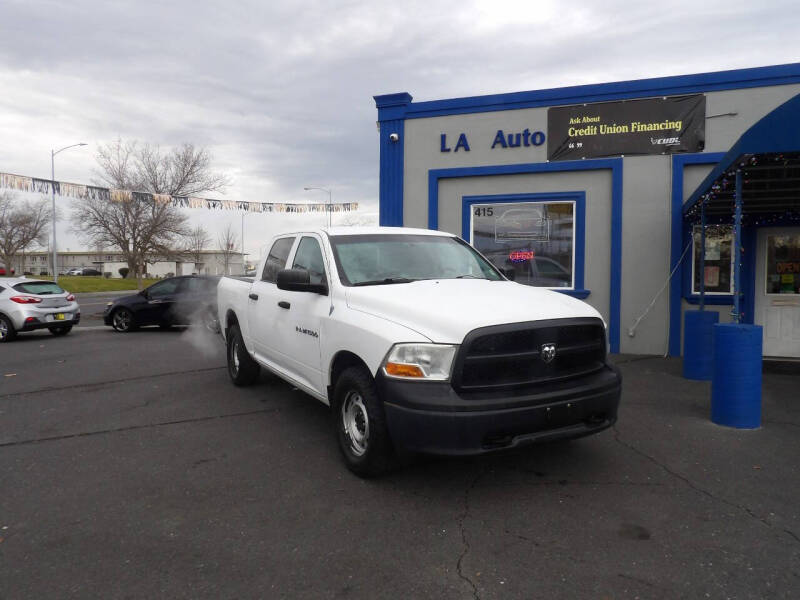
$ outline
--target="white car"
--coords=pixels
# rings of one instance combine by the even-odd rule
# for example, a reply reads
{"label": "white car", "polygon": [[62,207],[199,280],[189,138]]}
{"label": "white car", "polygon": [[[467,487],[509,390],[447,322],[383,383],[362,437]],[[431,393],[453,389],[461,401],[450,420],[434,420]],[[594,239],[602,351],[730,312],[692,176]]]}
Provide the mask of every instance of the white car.
{"label": "white car", "polygon": [[0,281],[0,343],[8,342],[14,339],[18,333],[47,328],[55,336],[67,335],[80,320],[80,308],[73,295],[52,282],[25,278],[5,278]]}
{"label": "white car", "polygon": [[395,450],[452,455],[477,454],[542,441],[583,436],[604,430],[616,421],[621,389],[620,373],[607,362],[606,326],[594,307],[564,294],[512,282],[472,247],[455,236],[440,231],[359,227],[289,233],[276,237],[254,280],[224,277],[218,287],[219,322],[227,344],[228,372],[235,386],[255,383],[261,366],[332,407],[339,448],[348,467],[359,476],[377,475],[391,466]]}

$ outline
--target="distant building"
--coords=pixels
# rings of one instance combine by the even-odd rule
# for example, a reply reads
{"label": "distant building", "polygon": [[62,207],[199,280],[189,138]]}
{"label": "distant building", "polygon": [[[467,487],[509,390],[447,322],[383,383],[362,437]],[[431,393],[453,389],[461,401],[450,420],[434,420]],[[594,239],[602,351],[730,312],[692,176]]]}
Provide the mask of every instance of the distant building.
{"label": "distant building", "polygon": [[[206,250],[199,253],[200,261],[194,263],[195,253],[187,253],[174,260],[160,260],[146,265],[146,273],[153,277],[164,277],[174,275],[204,274],[211,275],[244,275],[244,256],[238,252],[228,254],[227,267],[224,253],[217,250]],[[120,278],[119,269],[128,266],[120,252],[105,251],[95,251],[57,252],[57,271],[60,275],[73,268],[86,267],[94,268],[103,273],[110,273],[110,278]],[[52,255],[47,251],[36,251],[18,255],[12,263],[17,274],[28,273],[34,276],[52,275]]]}

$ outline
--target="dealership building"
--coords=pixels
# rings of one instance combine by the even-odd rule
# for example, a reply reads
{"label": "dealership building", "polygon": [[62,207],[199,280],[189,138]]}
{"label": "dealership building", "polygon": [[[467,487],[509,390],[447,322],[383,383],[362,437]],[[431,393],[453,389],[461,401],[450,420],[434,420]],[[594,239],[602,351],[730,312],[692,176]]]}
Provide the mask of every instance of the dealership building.
{"label": "dealership building", "polygon": [[[520,283],[550,288],[583,299],[599,310],[608,324],[611,352],[682,355],[686,312],[700,309],[719,314],[719,321],[762,324],[764,357],[800,357],[800,63],[739,70],[414,103],[408,92],[376,96],[380,134],[380,225],[438,229],[460,235]],[[740,214],[740,237],[734,227],[737,206]]]}

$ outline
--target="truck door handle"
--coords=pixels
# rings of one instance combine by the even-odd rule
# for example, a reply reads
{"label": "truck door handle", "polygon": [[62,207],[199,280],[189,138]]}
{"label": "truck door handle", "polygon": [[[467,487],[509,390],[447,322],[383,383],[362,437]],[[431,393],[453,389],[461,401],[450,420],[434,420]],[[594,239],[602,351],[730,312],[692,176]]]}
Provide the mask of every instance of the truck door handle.
{"label": "truck door handle", "polygon": [[279,307],[286,309],[290,309],[290,303],[285,301],[279,301],[278,304]]}
{"label": "truck door handle", "polygon": [[249,297],[251,300],[255,300],[257,301],[259,297],[258,295],[254,293],[250,293],[249,296]]}

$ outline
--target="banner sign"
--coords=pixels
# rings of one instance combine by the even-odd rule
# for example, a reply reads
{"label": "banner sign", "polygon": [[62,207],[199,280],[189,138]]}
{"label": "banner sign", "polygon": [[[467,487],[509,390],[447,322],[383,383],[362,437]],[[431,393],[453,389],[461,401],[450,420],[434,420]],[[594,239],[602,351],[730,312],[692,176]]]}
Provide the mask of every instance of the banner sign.
{"label": "banner sign", "polygon": [[548,160],[568,160],[626,155],[668,154],[684,152],[698,152],[703,150],[705,141],[705,95],[696,95],[623,101],[548,108]]}
{"label": "banner sign", "polygon": [[187,208],[200,208],[265,213],[331,213],[349,212],[358,210],[358,202],[340,203],[280,203],[249,201],[211,199],[196,197],[172,196],[165,194],[158,194],[106,188],[35,178],[0,172],[0,189],[4,189],[45,194],[54,194],[66,197],[117,202],[125,202],[136,201],[161,204],[169,204],[174,207]]}

